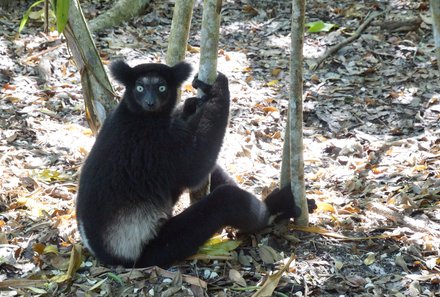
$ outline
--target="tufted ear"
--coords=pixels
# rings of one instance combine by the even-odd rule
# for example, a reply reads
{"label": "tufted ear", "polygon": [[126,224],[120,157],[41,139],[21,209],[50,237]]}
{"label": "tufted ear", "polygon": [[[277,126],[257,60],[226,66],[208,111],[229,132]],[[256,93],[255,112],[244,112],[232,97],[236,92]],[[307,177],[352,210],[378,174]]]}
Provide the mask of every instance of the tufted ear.
{"label": "tufted ear", "polygon": [[110,69],[111,73],[115,80],[116,80],[125,86],[128,86],[132,80],[133,69],[124,61],[122,60],[117,60],[110,65]]}
{"label": "tufted ear", "polygon": [[190,75],[192,71],[192,69],[191,65],[185,62],[180,62],[171,68],[177,85],[181,85]]}

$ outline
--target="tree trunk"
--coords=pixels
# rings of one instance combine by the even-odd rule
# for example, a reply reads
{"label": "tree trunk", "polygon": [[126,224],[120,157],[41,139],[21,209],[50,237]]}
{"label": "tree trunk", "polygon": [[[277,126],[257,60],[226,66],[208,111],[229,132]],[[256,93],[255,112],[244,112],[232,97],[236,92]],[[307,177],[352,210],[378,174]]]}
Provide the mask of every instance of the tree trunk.
{"label": "tree trunk", "polygon": [[90,21],[90,31],[95,32],[109,27],[118,25],[124,21],[130,20],[133,17],[141,14],[145,8],[150,2],[150,0],[118,0],[109,10]]}
{"label": "tree trunk", "polygon": [[117,104],[115,97],[114,91],[103,66],[98,52],[92,39],[80,6],[78,0],[71,0],[69,10],[68,22],[63,32],[66,38],[68,46],[72,54],[73,58],[80,73],[85,105],[86,118],[92,131],[96,134],[101,126],[108,112],[115,108]]}
{"label": "tree trunk", "polygon": [[303,48],[304,26],[305,4],[305,0],[292,0],[292,7],[291,34],[290,78],[290,94],[288,118],[286,128],[283,152],[283,159],[281,173],[281,186],[286,186],[290,183],[295,201],[295,204],[300,207],[302,211],[300,217],[294,220],[297,225],[304,226],[308,224],[308,211],[307,200],[305,196],[304,173],[303,146],[303,104],[302,100],[303,86]]}
{"label": "tree trunk", "polygon": [[[198,78],[202,81],[209,84],[213,84],[217,76],[217,61],[218,47],[220,23],[220,16],[222,4],[222,0],[204,0],[203,7],[202,27],[201,34],[200,67],[199,67]],[[190,193],[191,204],[204,197],[209,192],[210,176],[201,188]],[[199,98],[204,94],[200,89],[198,93]]]}
{"label": "tree trunk", "polygon": [[166,62],[169,66],[173,66],[184,59],[187,45],[188,38],[192,15],[193,10],[194,0],[176,0],[174,8],[171,29],[169,38],[168,43],[168,47],[167,51]]}
{"label": "tree trunk", "polygon": [[433,28],[435,45],[436,49],[437,63],[437,67],[440,73],[440,1],[438,0],[430,0],[430,4],[433,21]]}
{"label": "tree trunk", "polygon": [[[212,84],[215,80],[217,76],[217,66],[218,44],[219,40],[220,18],[222,0],[204,0],[203,11],[201,37],[201,42],[200,63],[198,75],[199,79],[205,83]],[[199,89],[200,95],[203,95],[202,91]]]}

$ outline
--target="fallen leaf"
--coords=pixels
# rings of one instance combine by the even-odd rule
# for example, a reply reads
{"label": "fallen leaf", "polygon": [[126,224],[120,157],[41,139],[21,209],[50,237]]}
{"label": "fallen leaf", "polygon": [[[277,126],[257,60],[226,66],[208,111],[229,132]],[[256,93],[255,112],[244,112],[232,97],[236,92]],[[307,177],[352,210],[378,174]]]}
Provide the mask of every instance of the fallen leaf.
{"label": "fallen leaf", "polygon": [[292,261],[294,260],[295,256],[293,253],[285,265],[279,271],[268,277],[262,286],[256,293],[251,296],[254,297],[268,297],[273,296],[273,293],[277,286],[281,278],[284,273],[289,267]]}
{"label": "fallen leaf", "polygon": [[278,84],[279,82],[279,80],[272,80],[271,82],[270,80],[267,84],[267,86],[274,86]]}
{"label": "fallen leaf", "polygon": [[338,272],[342,269],[343,265],[344,265],[343,262],[340,261],[335,259],[334,261],[335,263],[335,271]]}
{"label": "fallen leaf", "polygon": [[229,279],[233,282],[239,285],[239,286],[246,287],[246,282],[242,275],[238,271],[234,269],[230,269],[229,272]]}
{"label": "fallen leaf", "polygon": [[272,264],[282,259],[281,255],[271,247],[266,245],[261,245],[259,248],[259,254],[260,256],[262,261],[266,264]]}
{"label": "fallen leaf", "polygon": [[364,260],[364,264],[368,266],[372,264],[376,261],[376,254],[372,252],[368,252],[370,253],[367,253],[367,257]]}
{"label": "fallen leaf", "polygon": [[336,211],[332,205],[328,203],[323,202],[319,202],[318,204],[317,202],[317,210],[323,212],[336,213]]}
{"label": "fallen leaf", "polygon": [[395,263],[401,267],[404,271],[408,273],[409,271],[408,266],[407,268],[407,264],[402,255],[398,254],[400,255],[397,255],[395,259]]}
{"label": "fallen leaf", "polygon": [[277,67],[277,68],[272,69],[271,71],[271,75],[275,77],[277,77],[280,73],[282,69]]}

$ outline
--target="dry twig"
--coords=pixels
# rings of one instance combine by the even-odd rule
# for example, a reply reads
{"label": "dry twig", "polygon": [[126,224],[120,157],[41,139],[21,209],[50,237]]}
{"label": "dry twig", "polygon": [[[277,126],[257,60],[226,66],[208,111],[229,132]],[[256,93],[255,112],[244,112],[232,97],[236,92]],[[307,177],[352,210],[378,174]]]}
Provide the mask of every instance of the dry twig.
{"label": "dry twig", "polygon": [[[371,203],[367,206],[369,210],[383,216],[399,225],[405,226],[409,228],[414,231],[419,232],[428,233],[434,236],[440,237],[440,231],[433,229],[432,226],[428,226],[425,222],[418,220],[412,218],[400,213],[399,212],[379,203]],[[440,226],[434,223],[433,227],[440,228]]]}
{"label": "dry twig", "polygon": [[313,70],[316,70],[320,65],[325,60],[330,56],[333,55],[343,47],[347,45],[355,40],[360,37],[360,36],[366,29],[371,23],[374,19],[378,17],[387,12],[387,10],[379,13],[372,13],[359,27],[349,38],[347,38],[340,43],[334,46],[329,48],[317,61],[317,62],[313,68]]}

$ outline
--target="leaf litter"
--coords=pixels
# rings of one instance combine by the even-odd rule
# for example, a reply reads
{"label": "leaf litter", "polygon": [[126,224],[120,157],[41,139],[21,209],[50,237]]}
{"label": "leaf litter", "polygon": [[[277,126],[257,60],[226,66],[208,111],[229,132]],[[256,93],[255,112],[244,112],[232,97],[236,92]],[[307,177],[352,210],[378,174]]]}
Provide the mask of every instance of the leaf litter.
{"label": "leaf litter", "polygon": [[[311,227],[277,226],[258,234],[244,236],[226,228],[217,240],[195,256],[166,270],[159,268],[134,269],[108,268],[101,265],[83,248],[76,231],[74,204],[79,169],[94,140],[85,121],[79,76],[65,46],[56,34],[42,35],[42,22],[31,18],[19,37],[17,32],[24,6],[1,14],[0,19],[0,231],[0,289],[3,296],[110,296],[398,296],[439,296],[440,286],[440,156],[440,86],[427,1],[369,2],[332,2],[322,0],[307,2],[306,23],[332,24],[330,32],[305,33],[304,132],[306,194],[318,201],[318,210],[310,216]],[[232,100],[230,125],[219,161],[242,187],[258,195],[266,195],[278,184],[289,84],[290,2],[274,1],[224,1],[218,68],[229,77]],[[138,62],[163,62],[172,13],[172,3],[155,1],[144,14],[123,25],[105,30],[94,37],[105,64],[119,57]],[[317,60],[331,47],[339,44],[359,28],[371,11],[388,11],[373,20],[358,38],[328,57],[314,70]],[[198,64],[201,16],[201,5],[195,8],[186,60]],[[107,1],[82,2],[86,18],[108,8]],[[193,89],[187,83],[184,88],[185,95],[192,95]]]}

